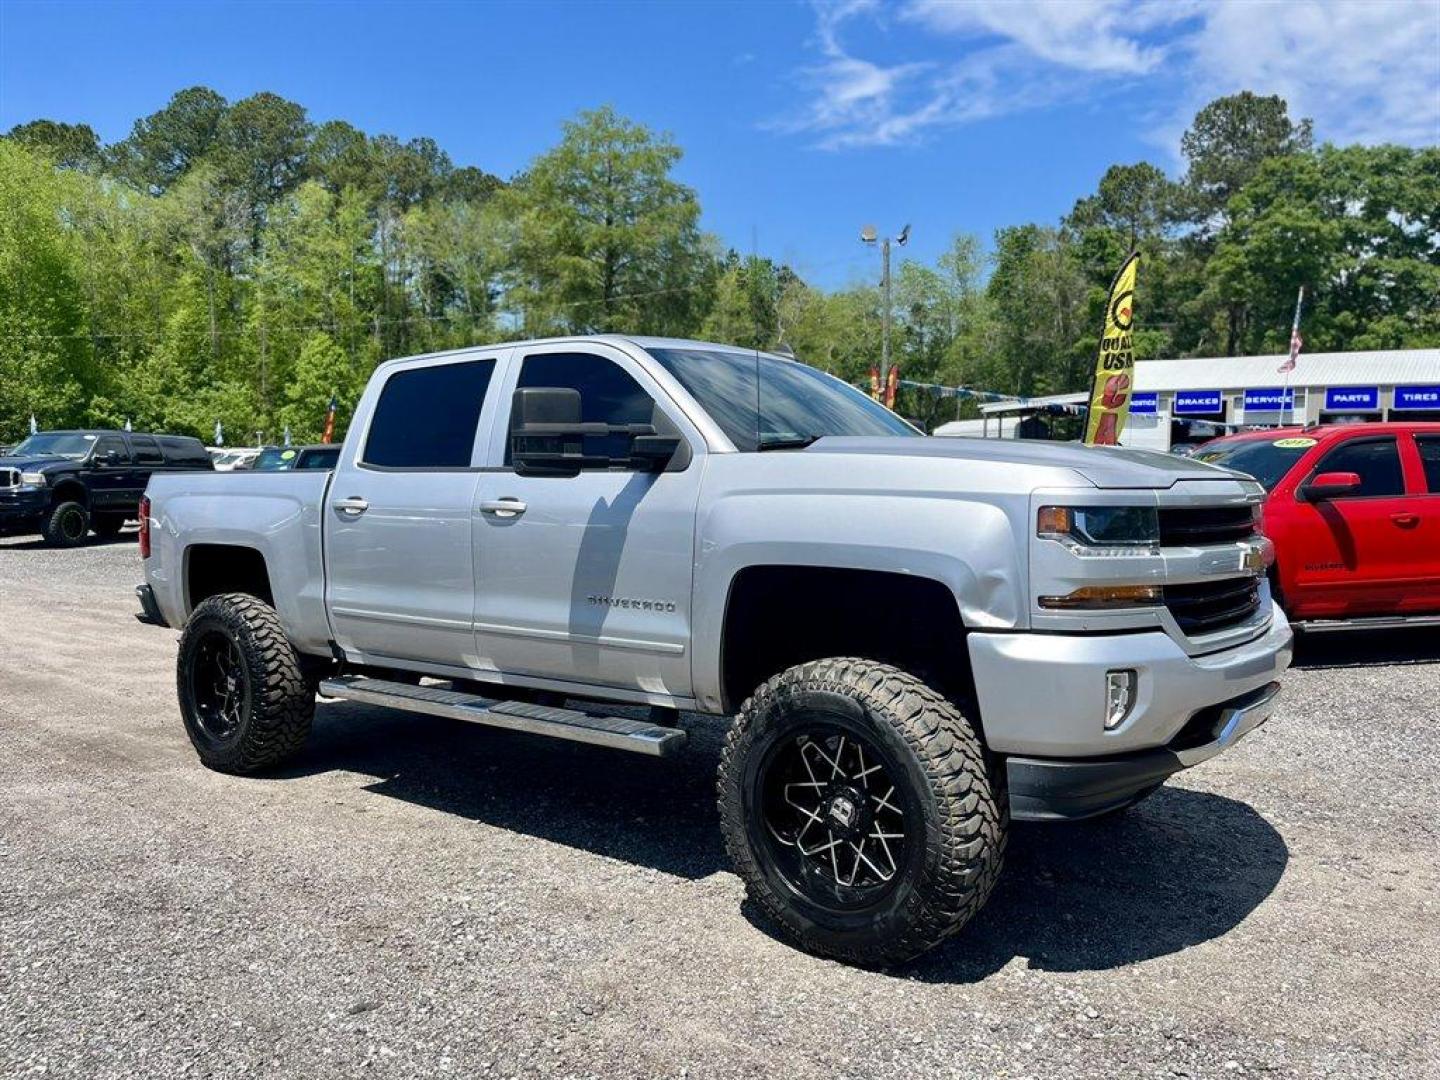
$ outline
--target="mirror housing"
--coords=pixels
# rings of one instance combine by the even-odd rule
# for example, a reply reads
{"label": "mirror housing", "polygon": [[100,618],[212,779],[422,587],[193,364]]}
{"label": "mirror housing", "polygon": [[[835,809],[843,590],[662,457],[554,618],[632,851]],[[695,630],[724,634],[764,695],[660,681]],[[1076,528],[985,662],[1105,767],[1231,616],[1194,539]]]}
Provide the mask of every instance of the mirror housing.
{"label": "mirror housing", "polygon": [[1355,472],[1324,472],[1316,475],[1302,487],[1300,493],[1304,500],[1310,502],[1318,502],[1351,494],[1361,487],[1361,477]]}
{"label": "mirror housing", "polygon": [[117,466],[120,462],[120,456],[118,452],[112,449],[104,452],[103,454],[98,454],[94,457],[93,462],[97,467],[106,468]]}

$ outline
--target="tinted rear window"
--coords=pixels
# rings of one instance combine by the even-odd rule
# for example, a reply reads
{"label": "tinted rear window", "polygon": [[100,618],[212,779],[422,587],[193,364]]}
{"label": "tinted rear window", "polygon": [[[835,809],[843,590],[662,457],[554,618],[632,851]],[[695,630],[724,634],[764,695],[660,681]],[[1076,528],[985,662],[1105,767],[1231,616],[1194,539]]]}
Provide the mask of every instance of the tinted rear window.
{"label": "tinted rear window", "polygon": [[163,464],[164,460],[159,447],[154,438],[147,436],[131,435],[131,443],[137,464]]}
{"label": "tinted rear window", "polygon": [[198,439],[170,436],[159,436],[158,441],[166,459],[176,464],[203,465],[211,461],[210,455],[202,443]]}
{"label": "tinted rear window", "polygon": [[1434,436],[1417,436],[1416,440],[1422,462],[1427,492],[1440,495],[1440,435]]}
{"label": "tinted rear window", "polygon": [[493,359],[402,370],[391,375],[383,388],[372,419],[362,460],[367,464],[395,468],[462,468],[470,465],[481,410],[494,367]]}

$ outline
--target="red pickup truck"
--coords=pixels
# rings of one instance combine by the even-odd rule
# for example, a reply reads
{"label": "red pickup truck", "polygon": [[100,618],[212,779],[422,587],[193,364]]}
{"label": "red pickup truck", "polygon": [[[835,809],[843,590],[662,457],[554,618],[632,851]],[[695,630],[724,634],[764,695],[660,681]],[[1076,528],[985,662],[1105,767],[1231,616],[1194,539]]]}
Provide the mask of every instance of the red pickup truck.
{"label": "red pickup truck", "polygon": [[1440,621],[1440,423],[1368,423],[1247,432],[1207,442],[1193,457],[1253,475],[1270,492],[1263,509],[1263,531],[1275,544],[1276,558],[1272,580],[1279,601],[1293,622],[1316,629],[1335,624],[1331,620],[1363,620],[1363,625]]}

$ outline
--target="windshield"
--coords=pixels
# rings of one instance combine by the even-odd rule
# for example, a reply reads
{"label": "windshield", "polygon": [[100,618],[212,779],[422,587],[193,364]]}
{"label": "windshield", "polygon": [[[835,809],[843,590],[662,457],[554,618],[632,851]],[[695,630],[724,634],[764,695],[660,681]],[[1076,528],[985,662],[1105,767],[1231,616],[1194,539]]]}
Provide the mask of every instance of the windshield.
{"label": "windshield", "polygon": [[[827,435],[864,436],[919,436],[918,432],[884,407],[838,379],[800,363],[737,350],[666,348],[648,350],[702,406],[740,451],[752,451],[772,445],[800,444]],[[757,367],[760,379],[758,423],[756,379]]]}
{"label": "windshield", "polygon": [[252,468],[259,471],[278,471],[295,469],[299,453],[298,449],[287,447],[271,447],[262,451],[254,461]]}
{"label": "windshield", "polygon": [[1205,445],[1192,455],[1195,460],[1225,467],[1249,474],[1261,483],[1267,491],[1271,490],[1317,440],[1307,437],[1290,437],[1273,439],[1250,439],[1219,442]]}
{"label": "windshield", "polygon": [[58,456],[81,460],[88,455],[97,437],[92,434],[64,433],[38,433],[28,437],[11,451],[12,456]]}

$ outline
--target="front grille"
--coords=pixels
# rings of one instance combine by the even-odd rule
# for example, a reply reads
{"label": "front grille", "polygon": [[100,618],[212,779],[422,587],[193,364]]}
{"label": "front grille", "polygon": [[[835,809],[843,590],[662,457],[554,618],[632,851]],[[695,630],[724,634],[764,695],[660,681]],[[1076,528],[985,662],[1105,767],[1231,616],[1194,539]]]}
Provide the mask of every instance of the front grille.
{"label": "front grille", "polygon": [[1218,631],[1241,623],[1253,615],[1260,605],[1259,578],[1246,577],[1191,584],[1163,586],[1163,601],[1181,630],[1188,636],[1201,635]]}
{"label": "front grille", "polygon": [[1255,523],[1251,506],[1247,504],[1238,506],[1159,508],[1160,543],[1164,546],[1192,546],[1230,542],[1246,539],[1255,533]]}
{"label": "front grille", "polygon": [[18,469],[4,468],[0,468],[0,488],[12,488],[19,486],[21,473]]}

